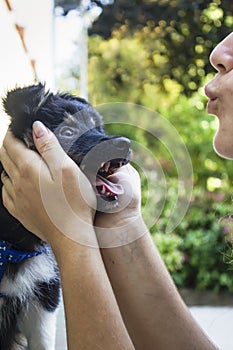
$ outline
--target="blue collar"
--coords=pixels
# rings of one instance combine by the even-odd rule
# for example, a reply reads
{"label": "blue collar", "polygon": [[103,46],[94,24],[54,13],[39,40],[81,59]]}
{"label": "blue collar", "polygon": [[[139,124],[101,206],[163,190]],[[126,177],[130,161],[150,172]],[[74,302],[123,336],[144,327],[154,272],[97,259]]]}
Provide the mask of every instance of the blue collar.
{"label": "blue collar", "polygon": [[[11,263],[19,263],[26,259],[40,255],[44,250],[35,251],[27,253],[13,249],[8,243],[4,241],[0,241],[0,283],[2,279],[4,274],[5,268],[8,262]],[[5,297],[6,295],[7,294],[0,293],[0,297]]]}

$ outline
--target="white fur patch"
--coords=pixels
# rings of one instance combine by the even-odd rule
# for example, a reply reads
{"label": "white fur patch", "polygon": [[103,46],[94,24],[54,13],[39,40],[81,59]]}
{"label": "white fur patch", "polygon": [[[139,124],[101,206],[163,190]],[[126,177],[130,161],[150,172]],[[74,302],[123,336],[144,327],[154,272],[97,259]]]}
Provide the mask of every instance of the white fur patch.
{"label": "white fur patch", "polygon": [[35,286],[35,283],[39,281],[44,282],[49,282],[53,278],[55,274],[54,269],[54,261],[51,255],[42,254],[35,257],[28,259],[22,263],[20,267],[14,280],[5,275],[2,280],[0,286],[0,292],[13,297],[17,296],[22,302],[31,294]]}
{"label": "white fur patch", "polygon": [[56,320],[57,312],[49,312],[44,309],[38,304],[30,304],[28,308],[27,313],[20,315],[19,327],[21,332],[25,335],[28,341],[28,349],[33,350],[55,350],[56,325]]}

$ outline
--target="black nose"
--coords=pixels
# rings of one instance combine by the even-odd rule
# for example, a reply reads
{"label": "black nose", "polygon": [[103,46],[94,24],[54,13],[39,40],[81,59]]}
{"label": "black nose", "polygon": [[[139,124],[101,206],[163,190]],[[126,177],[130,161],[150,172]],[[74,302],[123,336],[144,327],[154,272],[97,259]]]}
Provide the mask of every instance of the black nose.
{"label": "black nose", "polygon": [[128,138],[122,137],[118,137],[113,139],[112,138],[112,143],[114,147],[120,151],[125,152],[129,152],[131,144],[130,140]]}

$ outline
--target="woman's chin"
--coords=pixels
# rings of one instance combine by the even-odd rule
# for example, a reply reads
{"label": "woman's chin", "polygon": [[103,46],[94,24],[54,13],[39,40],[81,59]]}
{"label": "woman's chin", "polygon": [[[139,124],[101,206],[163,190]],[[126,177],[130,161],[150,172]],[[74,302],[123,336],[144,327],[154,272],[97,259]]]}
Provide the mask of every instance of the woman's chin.
{"label": "woman's chin", "polygon": [[225,159],[228,159],[233,160],[233,137],[230,141],[230,142],[222,137],[221,136],[219,132],[217,132],[214,138],[213,143],[213,147],[215,152],[221,157]]}

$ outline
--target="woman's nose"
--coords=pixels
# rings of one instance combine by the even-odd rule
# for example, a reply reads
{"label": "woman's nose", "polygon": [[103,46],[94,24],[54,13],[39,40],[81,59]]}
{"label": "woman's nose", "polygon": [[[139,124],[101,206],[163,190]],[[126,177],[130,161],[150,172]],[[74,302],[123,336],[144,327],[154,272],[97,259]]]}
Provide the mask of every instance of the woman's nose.
{"label": "woman's nose", "polygon": [[210,61],[213,67],[219,72],[227,72],[233,69],[233,33],[232,33],[226,37],[223,41],[218,44],[212,52],[210,56]]}

